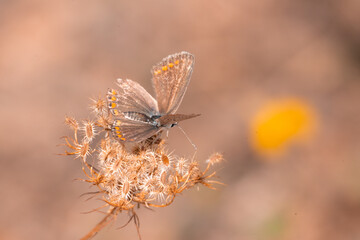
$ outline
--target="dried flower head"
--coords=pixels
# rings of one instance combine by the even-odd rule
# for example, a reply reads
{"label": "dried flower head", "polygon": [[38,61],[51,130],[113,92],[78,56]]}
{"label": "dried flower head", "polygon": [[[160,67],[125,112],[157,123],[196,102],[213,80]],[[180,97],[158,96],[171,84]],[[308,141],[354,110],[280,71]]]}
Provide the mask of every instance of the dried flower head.
{"label": "dried flower head", "polygon": [[[84,166],[83,170],[87,178],[83,180],[97,187],[96,195],[101,197],[105,204],[101,207],[110,207],[107,216],[82,239],[87,239],[93,236],[111,221],[115,219],[116,215],[122,211],[128,211],[132,214],[129,223],[132,219],[138,228],[139,220],[133,207],[143,205],[147,207],[165,207],[170,205],[178,194],[198,184],[213,188],[213,184],[219,182],[212,180],[216,172],[209,172],[212,165],[219,162],[223,159],[221,154],[216,153],[209,158],[207,166],[204,171],[200,170],[199,164],[195,159],[191,160],[177,156],[166,149],[165,141],[158,135],[131,146],[126,146],[111,136],[111,129],[112,115],[104,110],[104,100],[99,98],[93,102],[92,108],[96,116],[96,121],[86,120],[80,126],[74,118],[66,117],[65,122],[74,132],[74,137],[64,137],[66,146],[72,151],[65,151],[66,155],[74,155],[82,160]],[[78,133],[85,137],[80,138]]]}

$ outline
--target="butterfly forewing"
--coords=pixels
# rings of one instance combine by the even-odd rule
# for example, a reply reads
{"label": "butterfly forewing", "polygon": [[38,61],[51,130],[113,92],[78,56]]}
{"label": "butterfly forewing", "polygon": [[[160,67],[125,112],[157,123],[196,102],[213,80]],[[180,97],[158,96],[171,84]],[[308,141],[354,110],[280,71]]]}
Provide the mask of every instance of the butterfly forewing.
{"label": "butterfly forewing", "polygon": [[120,115],[124,112],[137,112],[142,113],[150,117],[158,113],[157,104],[156,100],[138,83],[128,79],[118,79],[119,90],[109,89],[107,94],[108,106],[110,110],[114,116]]}
{"label": "butterfly forewing", "polygon": [[175,54],[171,55],[165,58],[159,63],[153,67],[151,71],[153,78],[152,80],[156,95],[158,105],[158,109],[161,114],[171,114],[175,113],[179,106],[184,96],[186,90],[189,83],[193,68],[194,62],[194,57],[192,54],[185,52]]}

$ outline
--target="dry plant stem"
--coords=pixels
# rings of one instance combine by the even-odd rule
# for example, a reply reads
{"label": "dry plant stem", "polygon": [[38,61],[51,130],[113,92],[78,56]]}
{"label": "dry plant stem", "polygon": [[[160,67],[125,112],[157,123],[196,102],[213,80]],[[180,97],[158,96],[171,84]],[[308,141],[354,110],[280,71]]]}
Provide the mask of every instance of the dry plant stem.
{"label": "dry plant stem", "polygon": [[[117,207],[113,207],[111,211],[93,228],[90,232],[80,239],[83,240],[87,240],[92,238],[93,237],[100,231],[115,219],[117,215],[121,210],[120,211]],[[133,219],[138,234],[139,240],[141,240],[140,227],[140,223],[139,218],[134,209],[131,209],[131,214],[132,214],[128,221],[122,226],[117,229],[120,229],[126,227]]]}
{"label": "dry plant stem", "polygon": [[114,207],[102,220],[102,221],[99,222],[88,234],[81,238],[81,240],[85,240],[90,239],[94,236],[101,230],[111,222],[115,217],[118,213],[119,210],[118,209]]}

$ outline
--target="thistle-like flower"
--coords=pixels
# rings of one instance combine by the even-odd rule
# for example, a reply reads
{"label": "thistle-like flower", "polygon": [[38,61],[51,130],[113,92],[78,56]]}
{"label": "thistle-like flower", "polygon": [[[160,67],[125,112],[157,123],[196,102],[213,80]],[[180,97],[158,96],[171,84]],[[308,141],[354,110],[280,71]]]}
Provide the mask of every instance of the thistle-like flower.
{"label": "thistle-like flower", "polygon": [[133,207],[143,205],[148,208],[155,207],[165,207],[170,205],[178,194],[198,184],[213,188],[213,184],[220,182],[214,181],[215,171],[209,172],[212,165],[222,161],[223,157],[218,153],[213,154],[207,161],[207,166],[204,171],[200,170],[198,162],[194,159],[189,160],[185,158],[176,156],[173,152],[166,149],[165,141],[160,138],[159,134],[139,143],[126,146],[111,135],[112,114],[104,110],[104,100],[100,98],[93,101],[92,109],[96,116],[95,120],[84,120],[81,125],[73,117],[66,117],[65,122],[74,132],[73,137],[64,137],[65,145],[71,150],[64,153],[68,155],[72,155],[82,160],[85,177],[84,181],[97,187],[96,195],[101,197],[105,204],[99,208],[109,207],[108,213],[105,218],[82,239],[89,239],[115,218],[120,211],[129,211],[133,221],[138,228],[139,220]]}

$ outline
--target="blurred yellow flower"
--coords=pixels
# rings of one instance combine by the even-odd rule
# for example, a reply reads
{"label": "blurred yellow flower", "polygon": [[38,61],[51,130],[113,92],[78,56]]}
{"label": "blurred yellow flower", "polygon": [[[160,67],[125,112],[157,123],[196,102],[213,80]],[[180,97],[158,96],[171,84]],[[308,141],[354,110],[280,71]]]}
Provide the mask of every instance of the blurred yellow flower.
{"label": "blurred yellow flower", "polygon": [[293,141],[301,140],[313,133],[315,120],[315,115],[311,107],[303,101],[299,99],[282,99],[284,100],[274,101],[269,103],[261,108],[257,113],[253,119],[251,129],[252,144],[256,151],[262,154],[270,155],[282,153]]}

